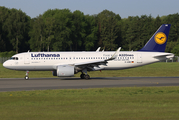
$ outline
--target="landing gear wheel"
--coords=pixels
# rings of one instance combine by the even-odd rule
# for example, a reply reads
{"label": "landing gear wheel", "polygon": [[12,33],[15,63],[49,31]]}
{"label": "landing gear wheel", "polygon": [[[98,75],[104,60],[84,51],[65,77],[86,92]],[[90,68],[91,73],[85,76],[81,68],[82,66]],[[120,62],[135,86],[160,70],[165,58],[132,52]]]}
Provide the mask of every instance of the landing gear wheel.
{"label": "landing gear wheel", "polygon": [[84,75],[86,74],[81,74],[80,77],[82,79],[84,79]]}
{"label": "landing gear wheel", "polygon": [[27,76],[25,76],[25,80],[28,80],[30,78]]}
{"label": "landing gear wheel", "polygon": [[84,75],[85,80],[86,79],[90,79],[90,77],[87,73],[87,75]]}
{"label": "landing gear wheel", "polygon": [[80,72],[83,74],[80,75],[81,79],[90,79],[90,77],[87,73],[87,69],[84,69]]}

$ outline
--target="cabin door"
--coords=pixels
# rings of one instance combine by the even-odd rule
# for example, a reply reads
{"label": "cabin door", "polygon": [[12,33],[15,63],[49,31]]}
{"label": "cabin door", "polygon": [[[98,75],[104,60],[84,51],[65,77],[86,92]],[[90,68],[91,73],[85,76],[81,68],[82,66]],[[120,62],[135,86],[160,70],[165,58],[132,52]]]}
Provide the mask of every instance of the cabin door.
{"label": "cabin door", "polygon": [[142,54],[137,54],[137,63],[142,63]]}
{"label": "cabin door", "polygon": [[24,64],[30,64],[30,54],[28,53],[24,55]]}

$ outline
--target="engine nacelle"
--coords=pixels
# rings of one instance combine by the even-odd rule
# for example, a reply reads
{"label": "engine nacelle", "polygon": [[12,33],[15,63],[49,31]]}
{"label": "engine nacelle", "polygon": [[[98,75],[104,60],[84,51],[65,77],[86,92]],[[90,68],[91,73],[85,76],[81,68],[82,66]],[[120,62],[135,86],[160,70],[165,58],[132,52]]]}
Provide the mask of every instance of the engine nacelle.
{"label": "engine nacelle", "polygon": [[53,75],[55,76],[62,77],[69,77],[74,76],[74,66],[64,65],[59,65],[57,68],[57,70],[53,71]]}

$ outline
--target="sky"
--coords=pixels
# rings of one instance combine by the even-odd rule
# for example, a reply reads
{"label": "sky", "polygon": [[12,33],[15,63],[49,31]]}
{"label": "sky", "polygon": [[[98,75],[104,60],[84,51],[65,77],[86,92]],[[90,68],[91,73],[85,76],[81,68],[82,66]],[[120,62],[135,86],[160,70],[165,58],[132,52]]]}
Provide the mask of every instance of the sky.
{"label": "sky", "polygon": [[0,0],[0,6],[4,6],[7,8],[13,8],[20,9],[32,18],[36,17],[43,13],[49,9],[63,9],[67,8],[72,12],[76,10],[80,10],[82,12],[86,15],[88,14],[91,15],[97,14],[101,12],[106,9],[120,15],[122,19],[123,18],[128,18],[128,16],[138,16],[145,15],[149,16],[150,15],[155,18],[159,15],[161,18],[161,16],[165,16],[171,14],[179,13],[179,0]]}

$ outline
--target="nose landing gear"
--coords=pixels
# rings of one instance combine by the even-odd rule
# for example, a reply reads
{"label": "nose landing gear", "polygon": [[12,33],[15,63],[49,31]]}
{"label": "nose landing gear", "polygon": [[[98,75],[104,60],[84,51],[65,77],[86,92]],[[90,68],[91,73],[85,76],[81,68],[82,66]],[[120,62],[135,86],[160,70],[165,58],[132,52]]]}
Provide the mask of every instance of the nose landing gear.
{"label": "nose landing gear", "polygon": [[26,71],[25,81],[26,80],[27,80],[30,78],[28,77],[29,71]]}

